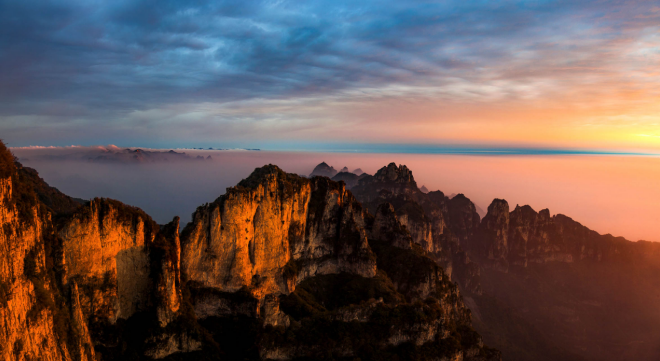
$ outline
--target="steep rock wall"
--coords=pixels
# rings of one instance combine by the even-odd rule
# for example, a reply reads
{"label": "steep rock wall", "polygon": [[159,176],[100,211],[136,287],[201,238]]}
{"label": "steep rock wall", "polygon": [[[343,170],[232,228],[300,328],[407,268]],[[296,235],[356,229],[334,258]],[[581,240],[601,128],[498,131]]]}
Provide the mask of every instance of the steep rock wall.
{"label": "steep rock wall", "polygon": [[288,293],[295,289],[295,284],[315,275],[345,272],[355,273],[368,277],[375,275],[375,261],[368,246],[365,229],[364,210],[341,183],[336,183],[322,177],[308,179],[285,173],[275,166],[270,165],[258,169],[251,175],[214,202],[201,207],[194,213],[192,222],[186,226],[182,238],[182,268],[189,281],[196,282],[202,286],[228,292],[234,292],[246,286],[255,297],[262,299],[268,294]]}
{"label": "steep rock wall", "polygon": [[412,172],[405,165],[390,164],[380,169],[374,176],[364,176],[352,190],[355,195],[371,212],[375,212],[381,204],[388,203],[392,205],[399,221],[410,234],[413,242],[432,255],[433,259],[444,268],[446,274],[461,285],[465,291],[477,294],[481,293],[479,268],[462,249],[461,244],[474,234],[479,224],[479,217],[472,202],[463,195],[458,195],[451,200],[439,191],[425,193],[418,189]]}
{"label": "steep rock wall", "polygon": [[0,360],[92,360],[94,355],[88,352],[91,342],[86,334],[73,332],[69,327],[74,305],[68,305],[59,283],[59,275],[61,254],[51,220],[51,214],[47,208],[40,203],[34,190],[22,177],[20,164],[13,164],[13,158],[7,149],[0,142],[0,158],[2,158],[0,175]]}
{"label": "steep rock wall", "polygon": [[147,246],[153,242],[158,231],[157,225],[145,214],[137,209],[108,199],[94,199],[75,214],[69,222],[62,227],[59,234],[64,241],[64,261],[67,269],[65,283],[75,279],[80,289],[80,301],[85,314],[92,317],[114,323],[120,318],[126,319],[139,311],[147,309],[150,283],[149,271],[150,267]]}

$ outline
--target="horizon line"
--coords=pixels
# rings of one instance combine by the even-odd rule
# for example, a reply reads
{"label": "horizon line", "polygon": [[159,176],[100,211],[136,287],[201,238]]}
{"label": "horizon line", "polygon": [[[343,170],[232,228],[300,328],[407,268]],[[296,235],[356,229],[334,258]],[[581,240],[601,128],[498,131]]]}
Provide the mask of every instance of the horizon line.
{"label": "horizon line", "polygon": [[112,144],[102,145],[36,146],[29,146],[7,147],[10,149],[33,150],[43,150],[63,148],[79,148],[112,147],[123,149],[177,150],[214,151],[230,151],[234,150],[257,151],[292,152],[337,153],[393,154],[464,155],[489,156],[560,155],[601,155],[624,156],[641,156],[660,157],[660,153],[641,151],[619,150],[609,150],[586,148],[532,147],[464,145],[428,145],[377,143],[369,144],[317,144],[311,147],[303,146],[292,148],[268,147],[233,147],[229,146],[201,147],[152,147],[126,146],[118,147]]}

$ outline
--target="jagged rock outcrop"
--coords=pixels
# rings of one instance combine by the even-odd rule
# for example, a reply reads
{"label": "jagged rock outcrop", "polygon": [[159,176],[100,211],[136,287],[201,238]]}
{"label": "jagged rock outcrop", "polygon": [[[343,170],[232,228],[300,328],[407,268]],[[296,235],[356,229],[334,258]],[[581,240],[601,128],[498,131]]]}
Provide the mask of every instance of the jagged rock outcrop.
{"label": "jagged rock outcrop", "polygon": [[183,232],[182,247],[182,268],[191,282],[198,282],[201,286],[227,292],[234,292],[246,286],[257,299],[262,299],[268,294],[280,294],[292,292],[296,284],[313,275],[347,272],[369,277],[375,275],[375,260],[368,246],[365,229],[365,211],[341,183],[336,183],[321,177],[316,177],[311,180],[285,173],[275,166],[269,165],[257,170],[236,187],[228,189],[226,194],[214,202],[199,208],[193,216],[193,220]]}
{"label": "jagged rock outcrop", "polygon": [[[239,315],[247,320],[259,320],[263,331],[256,336],[260,359],[291,359],[299,357],[314,357],[327,352],[343,356],[373,355],[361,346],[340,341],[358,337],[369,330],[373,335],[363,341],[377,348],[395,348],[407,342],[420,346],[449,342],[460,333],[472,335],[469,312],[462,302],[458,289],[443,271],[422,249],[415,245],[390,204],[382,205],[372,218],[342,185],[322,177],[308,179],[285,173],[273,165],[260,168],[214,202],[198,208],[182,235],[182,273],[186,275],[197,317],[206,325],[224,324]],[[231,336],[217,327],[207,326],[221,344]],[[458,347],[444,354],[469,359],[470,352]],[[471,337],[470,346],[482,353],[489,351],[480,345],[480,337]],[[393,320],[402,313],[424,315],[424,320],[402,316],[398,322]],[[413,305],[408,302],[427,301],[424,305]],[[389,322],[395,322],[392,327],[382,327]],[[287,331],[270,332],[279,327]],[[340,332],[331,331],[339,326]],[[234,357],[247,357],[244,353]]]}
{"label": "jagged rock outcrop", "polygon": [[[64,287],[76,287],[82,314],[94,330],[102,330],[101,334],[94,334],[90,337],[96,342],[115,346],[104,346],[101,352],[102,357],[128,357],[129,353],[162,359],[172,353],[194,351],[200,348],[199,335],[194,331],[167,327],[172,323],[177,323],[183,300],[180,275],[179,217],[161,228],[142,210],[108,199],[94,199],[82,207],[60,226],[59,235],[62,239],[63,259],[66,269],[63,275]],[[126,326],[117,322],[131,320],[137,317],[141,319],[140,324],[133,332],[141,331],[130,340],[128,350],[122,351],[122,339],[118,336]]]}
{"label": "jagged rock outcrop", "polygon": [[137,312],[146,310],[149,306],[150,269],[148,245],[154,242],[159,227],[145,214],[138,209],[126,206],[118,202],[106,199],[95,199],[82,208],[64,225],[59,233],[64,242],[64,262],[67,268],[64,283],[75,280],[81,290],[81,303],[85,314],[100,320],[106,320],[113,324],[120,318],[127,319]]}
{"label": "jagged rock outcrop", "polygon": [[[66,297],[59,281],[61,268],[60,251],[51,219],[52,215],[47,206],[40,202],[37,194],[29,182],[24,181],[26,173],[20,164],[14,164],[14,158],[0,141],[0,358],[4,360],[92,360],[88,347],[90,341],[83,332],[76,332],[76,327],[71,321],[76,314],[75,305],[67,306]],[[30,178],[34,174],[27,174]]]}
{"label": "jagged rock outcrop", "polygon": [[[168,335],[199,339],[198,334],[176,330],[168,325],[177,318],[181,302],[181,291],[178,277],[178,220],[168,239],[159,233],[159,228],[144,212],[112,200],[96,199],[84,205],[49,186],[33,170],[16,163],[2,183],[0,211],[2,227],[0,246],[5,248],[0,264],[0,289],[7,306],[0,305],[1,344],[10,346],[0,348],[3,359],[83,360],[112,359],[135,355],[144,357],[142,343],[149,335],[166,335],[160,329],[168,326]],[[168,355],[165,345],[151,341],[152,350],[164,350],[159,356]],[[121,338],[127,326],[132,330],[133,337]],[[138,314],[140,321],[133,325]]]}
{"label": "jagged rock outcrop", "polygon": [[[564,262],[570,263],[582,260],[607,261],[629,261],[636,258],[641,259],[648,259],[648,251],[642,242],[630,242],[622,238],[599,234],[561,214],[551,216],[548,208],[536,213],[530,206],[518,206],[510,213],[507,201],[496,199],[491,205],[479,228],[479,232],[469,241],[468,250],[477,257],[483,257],[485,261],[484,266],[493,267],[502,271],[507,271],[509,266],[526,267],[531,263]],[[658,251],[651,251],[654,255]]]}
{"label": "jagged rock outcrop", "polygon": [[620,237],[599,234],[561,214],[552,216],[547,208],[537,212],[529,206],[516,206],[511,212],[506,201],[496,199],[491,205],[478,230],[464,245],[470,255],[486,270],[482,279],[484,297],[473,297],[468,301],[477,318],[476,326],[488,342],[495,344],[513,359],[558,360],[590,360],[655,359],[660,356],[657,349],[658,337],[648,334],[659,334],[658,317],[655,311],[659,298],[650,295],[655,291],[660,270],[660,244],[648,242],[630,242]]}
{"label": "jagged rock outcrop", "polygon": [[400,248],[407,249],[412,249],[412,240],[408,231],[404,228],[402,226],[397,217],[393,206],[387,202],[379,206],[376,212],[369,239],[385,241],[389,245]]}
{"label": "jagged rock outcrop", "polygon": [[[509,234],[508,238],[509,246],[508,259],[511,265],[526,267],[528,260],[528,253],[534,254],[537,261],[543,262],[555,257],[553,245],[550,244],[551,220],[549,210],[545,209],[537,214],[531,207],[527,206],[521,207],[517,206],[509,215]],[[560,257],[556,260],[568,260],[572,256],[565,254]]]}
{"label": "jagged rock outcrop", "polygon": [[331,166],[324,162],[323,162],[318,165],[317,165],[309,176],[311,178],[317,176],[322,176],[330,178],[334,177],[338,172]]}
{"label": "jagged rock outcrop", "polygon": [[407,195],[411,196],[419,192],[415,181],[411,171],[404,165],[397,166],[396,163],[391,163],[376,172],[373,176],[367,175],[360,180],[355,192],[361,194],[362,202],[369,203],[377,199],[380,195],[380,191],[384,189],[390,192],[394,195]]}
{"label": "jagged rock outcrop", "polygon": [[425,193],[418,189],[412,173],[406,166],[392,163],[382,168],[373,176],[365,177],[351,190],[370,212],[375,212],[379,205],[389,202],[393,207],[399,221],[404,225],[411,235],[413,242],[432,254],[434,258],[451,278],[458,282],[465,291],[477,294],[481,292],[479,280],[480,274],[479,268],[462,249],[459,243],[474,233],[479,224],[479,217],[472,202],[462,195],[455,200],[451,200],[439,191]]}
{"label": "jagged rock outcrop", "polygon": [[397,166],[394,162],[382,168],[373,176],[367,176],[360,180],[358,184],[351,191],[373,214],[381,204],[386,203],[392,204],[397,213],[398,219],[409,231],[414,242],[420,245],[429,252],[439,252],[441,248],[440,244],[433,242],[432,225],[424,210],[416,200],[422,195],[417,186],[411,171],[404,165]]}
{"label": "jagged rock outcrop", "polygon": [[469,239],[473,237],[480,225],[480,217],[477,212],[474,204],[466,197],[462,194],[458,194],[452,198],[447,202],[448,209],[447,213],[448,215],[447,223],[453,234],[458,240],[459,245],[464,246]]}
{"label": "jagged rock outcrop", "polygon": [[508,204],[505,200],[495,199],[488,208],[488,213],[481,222],[478,234],[473,242],[468,245],[468,250],[482,259],[487,267],[493,267],[499,270],[507,272],[509,266],[508,257],[509,217],[509,208]]}
{"label": "jagged rock outcrop", "polygon": [[154,285],[154,299],[158,322],[161,327],[165,327],[176,318],[180,309],[183,298],[181,286],[180,265],[181,250],[179,232],[179,217],[175,217],[170,223],[160,227],[160,236],[158,239],[161,243],[149,248],[151,265],[150,270],[150,276]]}

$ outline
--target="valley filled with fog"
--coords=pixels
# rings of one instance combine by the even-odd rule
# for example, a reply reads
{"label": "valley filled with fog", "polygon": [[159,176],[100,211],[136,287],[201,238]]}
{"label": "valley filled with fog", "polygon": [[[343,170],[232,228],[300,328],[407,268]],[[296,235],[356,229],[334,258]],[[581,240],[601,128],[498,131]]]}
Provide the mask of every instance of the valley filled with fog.
{"label": "valley filled with fog", "polygon": [[316,165],[324,161],[338,170],[346,166],[351,171],[358,168],[371,175],[390,162],[407,165],[413,172],[419,187],[423,185],[430,190],[441,190],[447,195],[463,193],[485,212],[493,198],[506,199],[511,206],[529,204],[537,211],[549,207],[551,214],[563,213],[602,234],[609,233],[632,240],[660,241],[656,226],[660,220],[660,190],[656,183],[660,176],[660,158],[636,156],[578,155],[546,155],[496,156],[338,153],[258,151],[250,150],[139,150],[132,148],[128,151],[110,147],[59,147],[55,148],[13,148],[13,152],[25,166],[35,168],[46,182],[70,196],[87,200],[96,197],[112,198],[143,209],[162,225],[179,215],[184,225],[197,207],[214,200],[251,173],[255,168],[268,164],[276,164],[287,172],[308,175]]}

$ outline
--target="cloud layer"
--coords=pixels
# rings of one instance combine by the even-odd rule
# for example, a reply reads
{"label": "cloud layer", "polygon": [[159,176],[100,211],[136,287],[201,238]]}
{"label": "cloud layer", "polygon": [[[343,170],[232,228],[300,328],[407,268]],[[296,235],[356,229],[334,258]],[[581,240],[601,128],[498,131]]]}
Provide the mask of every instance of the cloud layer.
{"label": "cloud layer", "polygon": [[46,144],[104,144],[121,141],[149,146],[181,146],[214,140],[233,146],[254,146],[331,138],[337,141],[539,141],[539,133],[548,136],[548,141],[570,142],[584,134],[592,134],[593,141],[658,144],[658,98],[660,94],[660,7],[656,1],[468,1],[429,2],[425,1],[153,1],[70,1],[48,2],[26,0],[0,2],[0,131],[11,145]]}

